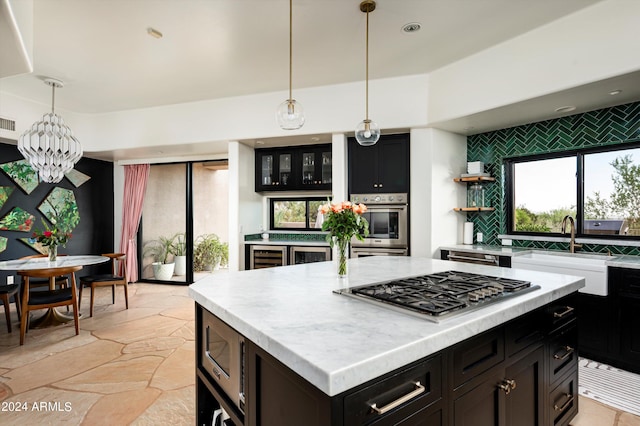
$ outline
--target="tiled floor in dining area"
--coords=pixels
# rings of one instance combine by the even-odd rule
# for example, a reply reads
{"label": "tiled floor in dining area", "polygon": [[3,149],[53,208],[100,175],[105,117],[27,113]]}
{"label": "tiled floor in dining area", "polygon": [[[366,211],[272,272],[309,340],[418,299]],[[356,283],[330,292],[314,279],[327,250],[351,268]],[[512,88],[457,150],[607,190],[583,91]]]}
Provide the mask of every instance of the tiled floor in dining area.
{"label": "tiled floor in dining area", "polygon": [[[14,333],[7,334],[3,314],[0,323],[0,425],[58,424],[79,425],[191,425],[195,424],[194,351],[194,308],[185,285],[130,284],[130,309],[125,311],[122,290],[118,292],[115,305],[111,304],[110,289],[99,289],[93,318],[88,317],[88,291],[84,295],[79,336],[75,336],[72,323],[54,328],[29,331],[24,346],[20,347],[17,317],[13,311]],[[572,421],[572,426],[640,426],[640,418],[580,396],[580,414]]]}

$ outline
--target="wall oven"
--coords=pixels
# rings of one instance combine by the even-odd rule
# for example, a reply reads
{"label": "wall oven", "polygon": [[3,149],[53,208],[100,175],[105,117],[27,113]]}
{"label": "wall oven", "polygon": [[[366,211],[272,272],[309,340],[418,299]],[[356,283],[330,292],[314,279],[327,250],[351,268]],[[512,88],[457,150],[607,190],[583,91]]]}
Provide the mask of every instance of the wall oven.
{"label": "wall oven", "polygon": [[[384,249],[388,249],[386,255],[408,255],[408,197],[407,193],[381,194],[351,194],[350,201],[354,203],[364,203],[367,207],[367,212],[362,215],[369,222],[369,234],[363,242],[355,238],[351,242],[351,251],[352,255],[364,248],[375,249],[380,255],[384,255]],[[398,254],[403,250],[405,254]]]}

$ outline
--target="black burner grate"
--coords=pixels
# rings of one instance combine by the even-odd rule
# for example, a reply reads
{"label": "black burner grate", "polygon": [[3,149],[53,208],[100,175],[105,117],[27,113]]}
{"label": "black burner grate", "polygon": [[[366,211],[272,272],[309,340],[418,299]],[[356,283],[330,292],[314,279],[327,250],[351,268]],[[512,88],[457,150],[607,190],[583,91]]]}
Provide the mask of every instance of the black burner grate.
{"label": "black burner grate", "polygon": [[504,293],[513,293],[530,287],[530,282],[498,277],[455,271],[448,271],[422,276],[412,277],[354,288],[350,289],[352,294],[359,295],[379,301],[433,316],[437,316],[468,307],[471,304],[475,304],[486,299],[498,297]]}

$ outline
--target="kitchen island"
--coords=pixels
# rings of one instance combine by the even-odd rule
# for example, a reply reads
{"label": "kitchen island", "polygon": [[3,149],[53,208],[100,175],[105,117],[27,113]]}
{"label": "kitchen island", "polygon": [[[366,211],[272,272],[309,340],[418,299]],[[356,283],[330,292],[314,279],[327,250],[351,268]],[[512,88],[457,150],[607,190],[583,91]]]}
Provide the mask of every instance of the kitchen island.
{"label": "kitchen island", "polygon": [[[253,356],[268,357],[270,363],[276,363],[296,377],[297,382],[308,385],[308,390],[327,397],[318,407],[329,410],[324,424],[348,424],[345,403],[349,406],[350,396],[382,377],[392,377],[404,368],[424,362],[435,362],[431,378],[442,375],[442,379],[427,395],[444,383],[446,388],[434,397],[442,404],[439,424],[454,424],[449,401],[454,384],[461,387],[456,378],[444,373],[451,370],[455,355],[449,350],[481,336],[490,340],[479,342],[477,351],[489,346],[491,352],[506,352],[504,339],[509,335],[504,326],[529,315],[537,315],[555,302],[571,295],[584,285],[584,280],[578,277],[456,263],[425,258],[403,257],[371,257],[349,260],[349,279],[336,278],[336,264],[327,262],[231,273],[202,280],[190,286],[190,294],[197,303],[197,318],[210,314],[229,326],[242,336],[247,344],[246,375],[246,404],[241,411],[233,395],[228,401],[224,392],[213,383],[198,388],[210,391],[216,401],[229,411],[234,424],[269,424],[268,419],[253,411],[263,408],[256,400],[261,391],[254,375],[266,367],[265,363],[257,365]],[[528,281],[541,288],[437,323],[334,293],[338,289],[405,277],[423,275],[452,269]],[[522,329],[533,336],[536,330],[526,330],[530,323],[542,326],[543,322],[531,317],[512,329]],[[540,407],[540,424],[545,424],[551,413]],[[497,363],[474,379],[479,381],[498,367]],[[212,373],[203,373],[199,367],[198,380],[207,382]],[[209,398],[198,396],[199,410],[206,414],[199,403],[211,402]],[[542,334],[552,330],[537,330],[542,343],[545,338]],[[540,346],[534,339],[531,350]],[[197,338],[203,340],[202,329]],[[547,371],[549,366],[539,365]]]}

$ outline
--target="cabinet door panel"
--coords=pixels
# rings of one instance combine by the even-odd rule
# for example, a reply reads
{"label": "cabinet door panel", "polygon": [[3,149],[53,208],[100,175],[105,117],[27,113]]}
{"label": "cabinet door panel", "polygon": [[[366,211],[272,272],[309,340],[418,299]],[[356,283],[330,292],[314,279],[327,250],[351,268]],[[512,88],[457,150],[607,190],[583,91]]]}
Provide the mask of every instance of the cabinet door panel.
{"label": "cabinet door panel", "polygon": [[620,330],[620,357],[627,368],[639,374],[640,372],[640,298],[620,297],[620,317],[621,321]]}
{"label": "cabinet door panel", "polygon": [[522,359],[506,369],[505,378],[514,382],[515,386],[505,397],[506,411],[505,425],[532,426],[542,426],[544,417],[543,409],[544,391],[543,368],[544,350],[542,346],[537,349]]}
{"label": "cabinet door panel", "polygon": [[504,402],[505,394],[497,386],[503,379],[503,371],[501,370],[479,385],[466,391],[461,396],[456,396],[453,405],[453,424],[456,426],[502,426],[500,419],[504,417],[500,410],[504,410]]}
{"label": "cabinet door panel", "polygon": [[603,360],[611,353],[608,349],[609,345],[610,328],[612,327],[611,319],[612,315],[609,306],[609,298],[605,297],[587,294],[579,294],[578,299],[578,327],[579,339],[578,343],[580,352],[585,354],[596,360]]}
{"label": "cabinet door panel", "polygon": [[380,142],[379,153],[379,157],[378,188],[380,192],[387,193],[391,193],[408,192],[409,184],[409,175],[408,170],[409,166],[408,155],[408,141],[405,135],[395,135]]}
{"label": "cabinet door panel", "polygon": [[375,189],[373,185],[378,183],[377,164],[378,159],[376,146],[365,147],[360,146],[353,138],[349,138],[349,157],[348,161],[349,167],[348,173],[350,194],[359,194],[377,192],[377,186]]}

